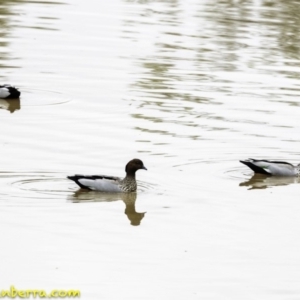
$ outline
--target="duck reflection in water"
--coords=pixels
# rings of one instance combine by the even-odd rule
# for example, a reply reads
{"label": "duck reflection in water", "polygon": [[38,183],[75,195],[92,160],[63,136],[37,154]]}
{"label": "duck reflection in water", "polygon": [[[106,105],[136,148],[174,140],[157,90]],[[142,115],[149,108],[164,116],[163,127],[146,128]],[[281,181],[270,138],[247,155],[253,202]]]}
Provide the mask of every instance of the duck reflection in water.
{"label": "duck reflection in water", "polygon": [[147,212],[136,212],[135,205],[137,197],[137,193],[134,192],[130,193],[101,193],[94,191],[80,189],[72,195],[67,198],[74,203],[99,202],[111,202],[121,200],[125,203],[125,213],[130,222],[134,226],[139,226],[146,213]]}
{"label": "duck reflection in water", "polygon": [[249,190],[256,189],[265,189],[271,187],[277,186],[281,186],[300,183],[300,178],[298,177],[288,177],[272,176],[261,174],[254,174],[250,179],[239,184],[239,186],[244,186],[249,187]]}
{"label": "duck reflection in water", "polygon": [[16,110],[20,110],[21,106],[20,105],[20,99],[18,98],[14,98],[16,99],[0,99],[0,109],[4,109],[10,111],[10,113],[12,113],[16,111]]}

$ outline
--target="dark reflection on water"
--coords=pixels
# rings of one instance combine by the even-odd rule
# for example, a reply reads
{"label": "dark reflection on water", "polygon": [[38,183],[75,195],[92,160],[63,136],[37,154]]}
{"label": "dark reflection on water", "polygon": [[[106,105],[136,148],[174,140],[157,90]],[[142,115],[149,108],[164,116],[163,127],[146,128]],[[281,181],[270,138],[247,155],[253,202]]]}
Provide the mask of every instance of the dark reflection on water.
{"label": "dark reflection on water", "polygon": [[[30,19],[26,16],[27,12],[22,11],[19,6],[16,10],[16,5],[61,5],[66,3],[59,1],[34,1],[12,0],[2,0],[0,6],[0,49],[0,68],[7,69],[14,68],[18,68],[21,66],[16,65],[16,61],[20,58],[12,57],[9,51],[9,39],[13,39],[11,32],[15,28],[28,28],[36,30],[49,30],[54,31],[59,29],[53,28],[54,20],[57,20],[56,16],[39,16],[35,18],[35,25],[28,25]],[[5,63],[2,61],[8,61],[8,60],[12,61],[12,64]]]}
{"label": "dark reflection on water", "polygon": [[[276,27],[276,32],[278,32],[278,40],[277,45],[280,50],[287,58],[295,58],[298,62],[299,67],[300,41],[299,31],[300,23],[300,5],[299,1],[263,1],[263,4],[266,9],[261,12],[262,16],[271,20],[277,20]],[[299,72],[291,72],[294,78],[299,78]],[[284,62],[288,65],[294,66],[295,61],[294,63],[288,61]],[[273,32],[274,28],[270,27],[270,33]]]}
{"label": "dark reflection on water", "polygon": [[277,186],[283,186],[291,184],[295,184],[300,183],[300,178],[298,177],[283,177],[271,176],[260,174],[254,174],[250,179],[239,184],[239,186],[245,187],[249,187],[249,190],[258,189],[264,189]]}
{"label": "dark reflection on water", "polygon": [[[20,22],[19,22],[14,26],[17,27],[26,28],[36,30],[54,31],[58,31],[61,29],[55,27],[55,21],[59,20],[56,15],[51,15],[48,14],[44,15],[40,15],[34,16],[34,21],[32,25],[32,19],[30,23],[26,18],[20,18]],[[21,3],[29,5],[45,5],[47,6],[52,5],[56,6],[57,5],[66,5],[66,3],[59,1],[22,1]]]}
{"label": "dark reflection on water", "polygon": [[16,110],[20,110],[21,108],[20,101],[19,97],[18,99],[7,99],[9,100],[4,99],[0,99],[0,109],[8,110],[11,113],[15,112]]}
{"label": "dark reflection on water", "polygon": [[[2,2],[1,0],[0,11],[0,17],[1,15],[0,22],[0,49],[1,47],[0,54],[0,68],[12,68],[15,66],[11,66],[3,63],[2,61],[10,58],[10,54],[7,50],[9,44],[8,39],[10,27],[11,27],[10,16],[14,15],[14,11],[12,6],[11,4],[15,2],[9,0],[7,1],[3,0]],[[1,74],[0,77],[2,77]]]}
{"label": "dark reflection on water", "polygon": [[[284,84],[273,87],[272,81],[273,75],[290,78],[300,78],[300,73],[290,68],[300,67],[299,57],[300,51],[300,38],[299,34],[300,20],[300,8],[299,1],[242,1],[220,0],[207,1],[196,5],[193,12],[179,1],[139,1],[134,3],[138,5],[138,13],[123,21],[122,37],[131,41],[133,46],[143,45],[148,36],[147,45],[152,51],[141,51],[142,55],[137,53],[130,58],[135,66],[139,67],[135,81],[129,86],[130,94],[134,95],[137,107],[149,110],[139,114],[131,114],[132,118],[143,119],[152,123],[175,123],[184,127],[188,126],[201,127],[200,131],[207,130],[203,126],[203,111],[206,104],[225,104],[224,95],[237,98],[240,94],[260,98],[267,102],[274,98],[291,105],[295,105],[300,102],[294,97],[292,100],[282,96],[298,89],[291,84],[287,89]],[[214,111],[211,118],[225,120],[217,127],[231,131],[232,127],[229,123],[233,114],[229,116],[220,111]],[[241,73],[250,76],[240,86],[239,82]],[[254,74],[265,74],[264,82],[256,78]],[[140,132],[150,128],[136,127]],[[190,118],[188,122],[182,119],[186,117]],[[178,136],[173,131],[168,134]],[[128,3],[133,3],[129,0],[123,0]],[[215,130],[208,125],[207,129]]]}
{"label": "dark reflection on water", "polygon": [[[148,26],[158,38],[153,40],[153,46],[155,50],[148,56],[139,56],[135,58],[134,64],[140,66],[141,70],[135,82],[131,84],[130,88],[131,92],[137,95],[140,101],[139,107],[148,108],[152,110],[158,109],[170,117],[168,123],[174,123],[174,111],[183,116],[190,114],[194,114],[191,107],[188,103],[201,103],[207,101],[207,98],[190,92],[186,85],[183,90],[179,90],[177,84],[184,81],[187,75],[177,71],[181,69],[178,65],[181,61],[193,61],[193,49],[184,43],[185,34],[181,32],[180,27],[183,21],[181,14],[183,11],[179,1],[173,1],[156,2],[150,1],[139,1],[141,13],[139,17],[124,21],[123,38],[130,38],[130,32],[135,36],[139,35],[138,30],[140,23],[144,24],[143,29]],[[156,113],[144,115],[132,114],[132,118],[146,118],[153,122],[164,122],[165,116],[159,116]],[[186,126],[193,126],[196,124],[192,121],[179,120],[176,117],[176,122],[181,122]],[[181,51],[187,52],[187,56],[182,56]],[[135,127],[139,130],[144,130],[144,128]],[[187,103],[183,106],[182,107],[182,102]]]}
{"label": "dark reflection on water", "polygon": [[[290,66],[299,66],[300,42],[299,30],[300,22],[300,8],[299,1],[251,1],[253,0],[245,1],[216,0],[209,2],[196,13],[201,18],[205,18],[207,27],[212,35],[208,36],[218,48],[219,52],[215,52],[216,66],[224,70],[233,71],[244,67],[254,69],[263,69],[272,65],[276,67],[283,65]],[[285,73],[292,78],[299,78],[299,72],[288,71],[279,69],[278,72]],[[199,53],[203,58],[204,53],[199,48]],[[263,71],[266,73],[275,71],[266,69]],[[289,61],[284,58],[295,59],[297,61]],[[204,13],[202,8],[209,13]]]}
{"label": "dark reflection on water", "polygon": [[80,189],[68,197],[68,200],[74,203],[98,202],[110,202],[122,200],[125,205],[125,212],[124,212],[129,220],[131,225],[136,226],[140,226],[141,222],[144,217],[146,212],[137,212],[135,206],[137,197],[137,193],[105,193],[87,190]]}

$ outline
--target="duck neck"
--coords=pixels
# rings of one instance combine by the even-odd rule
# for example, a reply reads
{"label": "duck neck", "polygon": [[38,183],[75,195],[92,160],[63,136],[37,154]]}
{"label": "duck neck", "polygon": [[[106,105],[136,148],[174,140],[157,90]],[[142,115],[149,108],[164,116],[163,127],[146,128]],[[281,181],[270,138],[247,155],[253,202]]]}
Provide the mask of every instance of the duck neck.
{"label": "duck neck", "polygon": [[132,179],[135,180],[135,172],[127,172],[125,179],[126,178],[132,180]]}

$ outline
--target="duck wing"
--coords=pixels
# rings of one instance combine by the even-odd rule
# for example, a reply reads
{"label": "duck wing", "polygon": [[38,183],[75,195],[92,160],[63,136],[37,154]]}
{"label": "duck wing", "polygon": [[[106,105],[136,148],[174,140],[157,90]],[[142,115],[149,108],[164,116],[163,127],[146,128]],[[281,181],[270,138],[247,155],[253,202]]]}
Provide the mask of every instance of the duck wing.
{"label": "duck wing", "polygon": [[85,189],[101,191],[106,192],[122,192],[122,191],[119,186],[121,179],[118,177],[103,175],[79,175],[77,174],[73,176],[68,176],[67,178],[74,181],[81,188]]}
{"label": "duck wing", "polygon": [[256,173],[264,174],[266,175],[287,176],[294,176],[295,174],[295,169],[293,165],[289,163],[281,161],[258,160],[253,159],[248,159],[250,160],[240,161],[240,162],[246,165]]}
{"label": "duck wing", "polygon": [[271,173],[266,170],[264,165],[256,162],[255,161],[250,159],[251,160],[247,160],[243,161],[241,160],[239,161],[247,166],[256,173],[260,174],[271,175],[272,175]]}

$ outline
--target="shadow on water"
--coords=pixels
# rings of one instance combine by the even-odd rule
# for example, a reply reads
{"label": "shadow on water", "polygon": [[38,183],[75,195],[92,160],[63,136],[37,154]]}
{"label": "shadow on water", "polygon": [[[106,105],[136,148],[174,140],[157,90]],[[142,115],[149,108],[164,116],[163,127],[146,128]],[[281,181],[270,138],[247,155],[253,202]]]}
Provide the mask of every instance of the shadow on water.
{"label": "shadow on water", "polygon": [[135,226],[139,226],[146,213],[147,212],[137,212],[135,206],[137,197],[137,193],[105,193],[87,190],[80,189],[73,194],[68,196],[67,200],[76,203],[99,202],[112,202],[122,200],[125,205],[125,210],[124,212],[129,220],[131,225]]}
{"label": "shadow on water", "polygon": [[4,99],[0,99],[0,109],[7,110],[11,113],[13,113],[17,110],[20,110],[21,108],[21,103],[19,98],[15,98],[17,99],[10,99],[8,100]]}
{"label": "shadow on water", "polygon": [[287,185],[300,183],[300,178],[298,177],[283,177],[271,176],[260,174],[254,174],[250,179],[239,184],[239,186],[246,187],[250,187],[247,189],[251,190],[256,189],[264,189],[277,186],[285,186]]}

